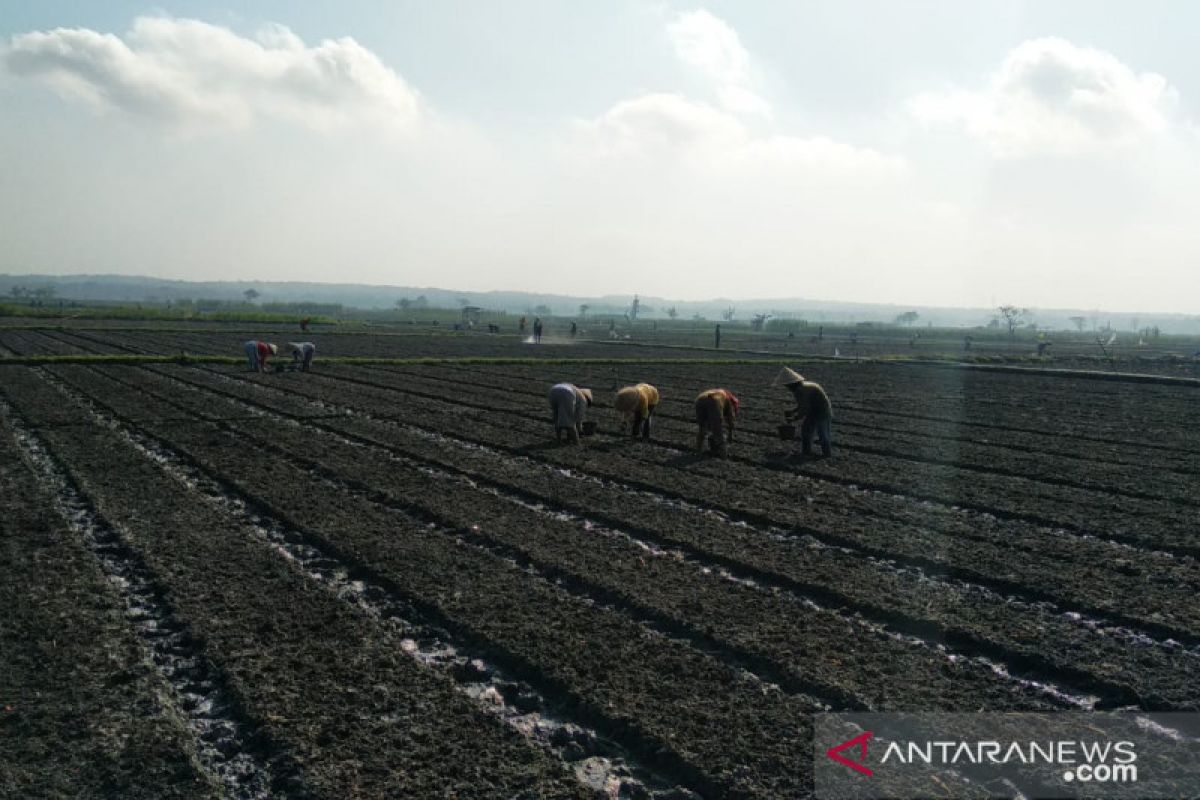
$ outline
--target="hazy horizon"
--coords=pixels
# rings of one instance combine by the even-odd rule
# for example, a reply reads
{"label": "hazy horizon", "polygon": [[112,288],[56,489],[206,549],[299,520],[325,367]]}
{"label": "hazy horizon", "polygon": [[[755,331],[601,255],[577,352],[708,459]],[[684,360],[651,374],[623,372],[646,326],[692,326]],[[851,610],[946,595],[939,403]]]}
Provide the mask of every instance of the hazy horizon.
{"label": "hazy horizon", "polygon": [[259,3],[254,12],[222,2],[47,2],[0,4],[0,152],[6,178],[0,182],[0,273],[115,274],[201,281],[288,281],[443,287],[590,297],[648,295],[682,301],[787,299],[987,309],[1003,303],[1040,308],[1195,314],[1193,265],[1200,262],[1199,56],[1189,40],[1200,10],[1188,4],[949,2],[748,3],[474,4]]}

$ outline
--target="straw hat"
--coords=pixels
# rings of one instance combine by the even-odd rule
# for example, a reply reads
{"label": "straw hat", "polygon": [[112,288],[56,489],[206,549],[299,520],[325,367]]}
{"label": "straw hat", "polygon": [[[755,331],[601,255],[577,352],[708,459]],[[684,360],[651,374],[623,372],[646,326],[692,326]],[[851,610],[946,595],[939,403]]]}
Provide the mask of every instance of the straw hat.
{"label": "straw hat", "polygon": [[590,406],[593,404],[593,394],[591,389],[585,388],[577,388],[579,394],[583,396],[587,404]]}
{"label": "straw hat", "polygon": [[772,383],[773,386],[786,386],[802,382],[806,379],[803,376],[788,367],[782,367],[780,371]]}
{"label": "straw hat", "polygon": [[269,344],[269,348],[270,348],[272,354],[276,354],[278,353],[278,349],[277,345],[273,344]]}

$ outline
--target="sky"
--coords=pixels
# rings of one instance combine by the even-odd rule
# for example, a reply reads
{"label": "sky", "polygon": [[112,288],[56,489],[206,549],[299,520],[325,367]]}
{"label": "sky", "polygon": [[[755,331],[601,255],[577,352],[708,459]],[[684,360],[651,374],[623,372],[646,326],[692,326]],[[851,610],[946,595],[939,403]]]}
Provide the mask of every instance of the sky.
{"label": "sky", "polygon": [[1200,264],[1200,123],[1200,5],[1188,2],[873,0],[678,3],[619,0],[469,2],[89,2],[0,0],[0,273],[110,273],[201,280],[292,280],[598,295],[637,293],[683,300],[787,297],[923,305],[1096,309],[1199,313],[1194,265]]}

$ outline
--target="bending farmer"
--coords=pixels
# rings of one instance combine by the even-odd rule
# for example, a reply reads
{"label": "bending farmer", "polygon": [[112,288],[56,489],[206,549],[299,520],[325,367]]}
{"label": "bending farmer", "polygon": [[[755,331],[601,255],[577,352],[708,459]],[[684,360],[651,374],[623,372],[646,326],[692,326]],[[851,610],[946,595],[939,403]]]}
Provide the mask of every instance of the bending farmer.
{"label": "bending farmer", "polygon": [[309,371],[314,357],[316,348],[314,343],[309,342],[291,342],[287,344],[291,350],[293,359],[293,367],[302,371]]}
{"label": "bending farmer", "polygon": [[556,441],[561,441],[564,432],[569,442],[579,444],[587,409],[593,402],[591,389],[581,388],[569,383],[558,383],[549,390],[548,398],[555,429]]}
{"label": "bending farmer", "polygon": [[812,453],[812,440],[815,433],[820,442],[823,455],[827,457],[832,454],[831,435],[832,407],[829,399],[821,386],[814,382],[806,380],[803,376],[785,366],[776,378],[775,384],[785,386],[792,394],[796,402],[796,407],[784,413],[789,420],[802,420],[800,432],[801,449],[804,454]]}
{"label": "bending farmer", "polygon": [[695,448],[702,451],[707,433],[711,451],[719,456],[724,457],[727,452],[727,443],[733,443],[734,427],[740,401],[733,393],[725,389],[712,389],[702,392],[695,400],[695,412],[698,429]]}
{"label": "bending farmer", "polygon": [[251,340],[244,343],[244,350],[246,354],[250,371],[259,372],[265,371],[267,361],[269,357],[276,354],[278,349],[276,345],[261,341]]}
{"label": "bending farmer", "polygon": [[626,386],[617,392],[614,406],[617,412],[622,416],[623,424],[631,424],[631,433],[635,438],[640,434],[646,440],[650,435],[652,416],[660,400],[658,390],[653,386],[644,382],[632,386]]}

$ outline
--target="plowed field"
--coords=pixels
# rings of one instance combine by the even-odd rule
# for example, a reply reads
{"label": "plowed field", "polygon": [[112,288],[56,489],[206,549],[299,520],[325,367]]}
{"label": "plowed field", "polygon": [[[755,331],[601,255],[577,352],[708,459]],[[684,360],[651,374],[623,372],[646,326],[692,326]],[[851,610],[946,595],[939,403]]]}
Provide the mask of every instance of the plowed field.
{"label": "plowed field", "polygon": [[[0,367],[0,606],[0,795],[119,797],[797,797],[812,793],[811,716],[820,710],[933,711],[1125,709],[1144,713],[1200,710],[1200,479],[1196,388],[1055,375],[985,373],[906,365],[827,363],[801,366],[834,400],[834,457],[802,459],[774,435],[788,397],[771,385],[775,364],[697,364],[647,349],[660,363],[355,366],[319,362],[312,373],[251,374],[233,366],[66,364]],[[743,398],[736,437],[726,460],[692,452],[694,395],[725,385]],[[595,389],[599,430],[580,447],[555,446],[544,395],[561,379]],[[3,345],[13,353],[146,353],[151,337],[118,333],[8,332]],[[663,394],[650,441],[629,439],[610,407],[613,388],[645,379]],[[517,342],[408,336],[412,355],[505,355]],[[157,352],[193,351],[203,332],[159,336]],[[607,357],[599,343],[556,355]]]}

